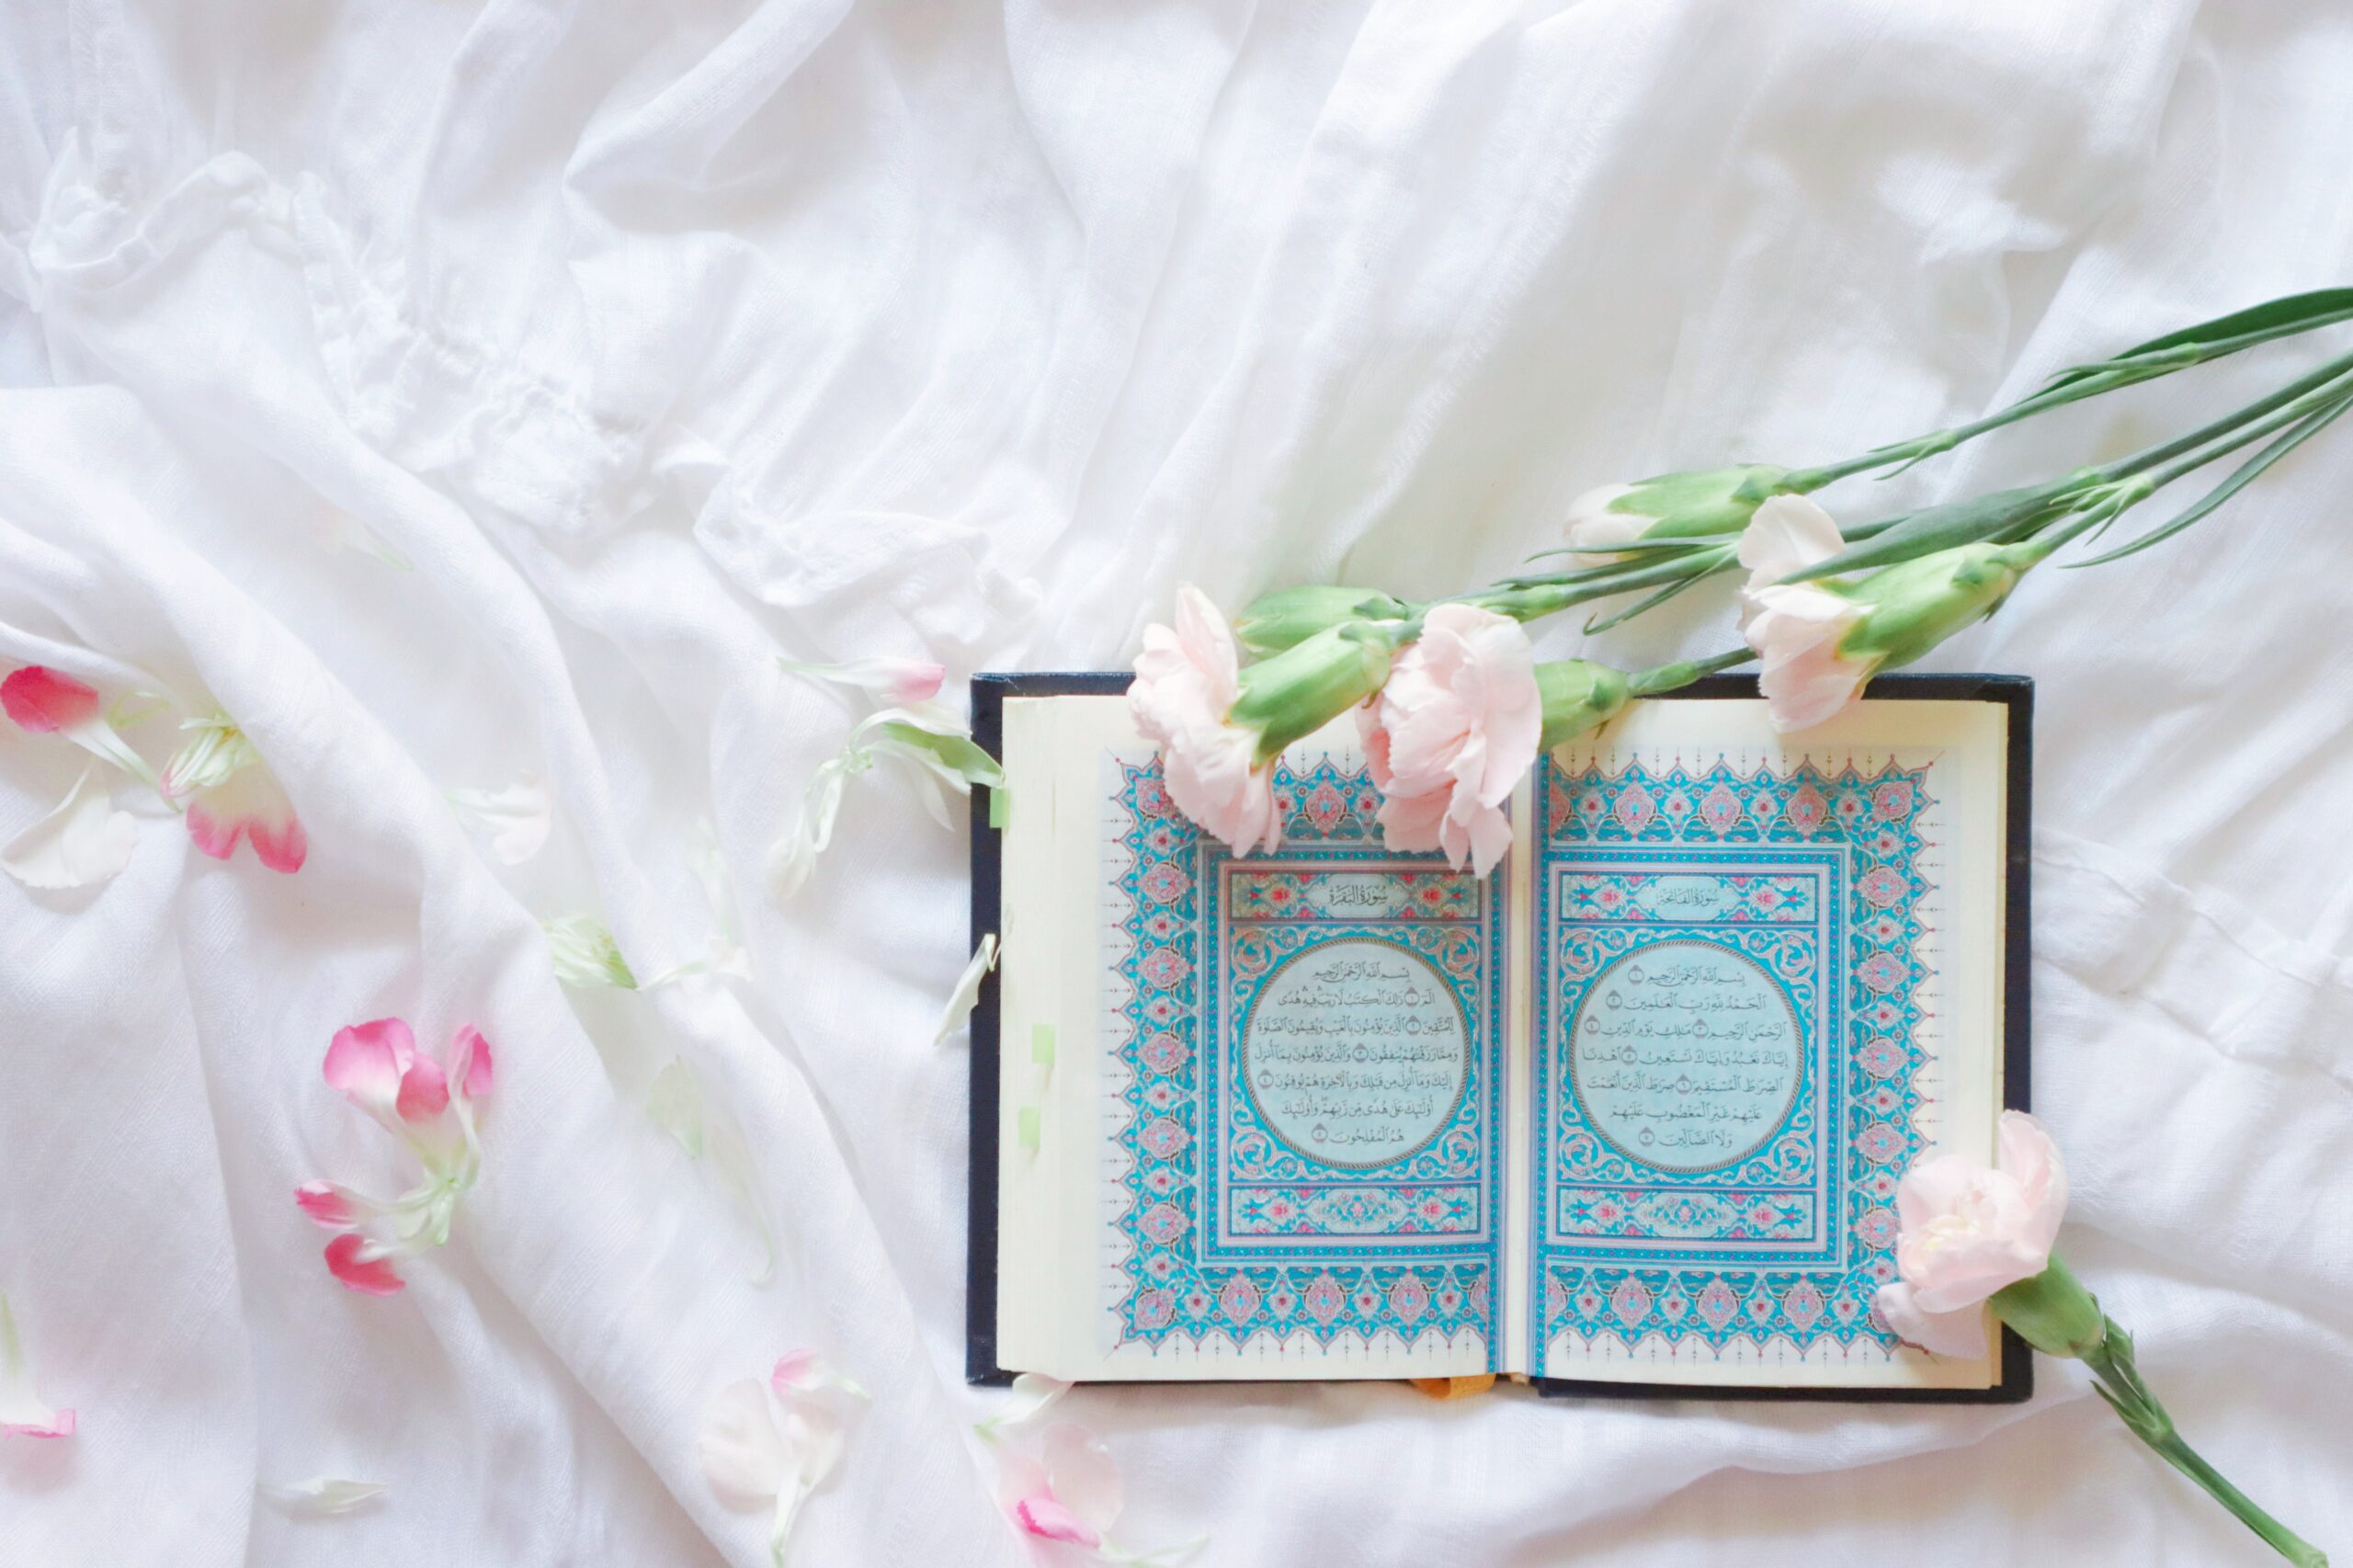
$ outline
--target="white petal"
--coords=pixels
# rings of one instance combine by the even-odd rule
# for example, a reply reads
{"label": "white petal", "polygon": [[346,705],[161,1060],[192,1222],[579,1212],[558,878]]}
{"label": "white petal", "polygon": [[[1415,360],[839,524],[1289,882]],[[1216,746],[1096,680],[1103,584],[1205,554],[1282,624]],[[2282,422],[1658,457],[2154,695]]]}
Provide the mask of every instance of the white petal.
{"label": "white petal", "polygon": [[339,1515],[354,1509],[388,1491],[386,1483],[319,1476],[298,1483],[258,1482],[256,1491],[288,1513],[297,1517],[319,1517]]}
{"label": "white petal", "polygon": [[654,1123],[672,1137],[690,1159],[700,1159],[704,1147],[704,1118],[699,1086],[690,1068],[680,1059],[675,1059],[655,1074],[647,1090],[646,1111]]}
{"label": "white petal", "polygon": [[961,974],[944,1009],[934,1044],[942,1043],[963,1026],[976,1002],[984,976],[995,967],[998,955],[998,938],[995,933],[986,933]]}
{"label": "white petal", "polygon": [[1014,1403],[1005,1411],[976,1425],[975,1430],[984,1437],[991,1437],[1001,1429],[1033,1420],[1071,1391],[1072,1383],[1042,1374],[1024,1373],[1017,1376],[1012,1386]]}
{"label": "white petal", "polygon": [[1046,1429],[1041,1440],[1041,1450],[1055,1497],[1099,1535],[1108,1535],[1123,1507],[1124,1494],[1122,1480],[1107,1449],[1091,1430],[1071,1422],[1059,1422]]}
{"label": "white petal", "polygon": [[546,789],[534,776],[527,774],[500,790],[460,790],[447,791],[447,798],[468,825],[490,834],[488,847],[493,857],[506,865],[518,865],[533,858],[546,843],[551,824],[551,801]]}
{"label": "white petal", "polygon": [[846,752],[822,764],[806,790],[801,816],[794,828],[772,846],[768,865],[771,890],[778,898],[790,898],[806,881],[817,857],[828,845],[838,813],[851,753]]}
{"label": "white petal", "polygon": [[138,828],[131,814],[113,809],[108,790],[93,784],[94,769],[86,767],[60,805],[22,832],[0,852],[0,865],[25,885],[45,889],[77,888],[109,880],[125,869],[135,846]]}
{"label": "white petal", "polygon": [[698,1452],[708,1483],[723,1500],[746,1506],[765,1503],[778,1496],[794,1472],[795,1462],[773,1420],[767,1396],[758,1383],[745,1379],[725,1386],[713,1396],[706,1410],[698,1439]]}

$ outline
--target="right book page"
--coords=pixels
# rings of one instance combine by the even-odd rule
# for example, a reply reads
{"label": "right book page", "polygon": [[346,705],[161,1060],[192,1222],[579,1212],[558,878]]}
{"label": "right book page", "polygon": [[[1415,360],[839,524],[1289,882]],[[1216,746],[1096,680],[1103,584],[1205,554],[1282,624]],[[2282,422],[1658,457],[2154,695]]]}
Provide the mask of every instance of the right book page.
{"label": "right book page", "polygon": [[1991,1158],[2002,1095],[2006,707],[1999,702],[1874,700],[1804,734],[1779,736],[1755,699],[1654,700],[1539,763],[1524,822],[1515,906],[1529,960],[1514,1254],[1516,1361],[1541,1379],[1744,1388],[1987,1389],[2000,1381],[1998,1327],[1982,1362],[1934,1358],[1899,1342],[1872,1311],[1877,1288],[1895,1276],[1896,1185],[1912,1164],[1949,1152]]}

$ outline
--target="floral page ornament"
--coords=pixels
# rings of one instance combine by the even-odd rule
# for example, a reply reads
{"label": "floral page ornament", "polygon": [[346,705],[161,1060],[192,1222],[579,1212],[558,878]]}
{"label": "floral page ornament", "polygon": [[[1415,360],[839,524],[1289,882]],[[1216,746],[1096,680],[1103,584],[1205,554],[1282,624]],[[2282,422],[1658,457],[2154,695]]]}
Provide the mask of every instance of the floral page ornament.
{"label": "floral page ornament", "polygon": [[458,1203],[480,1175],[475,1108],[493,1085],[492,1052],[488,1042],[472,1024],[460,1027],[442,1061],[418,1051],[408,1024],[394,1017],[348,1027],[335,1034],[323,1068],[326,1081],[399,1140],[422,1166],[422,1180],[392,1200],[374,1199],[336,1183],[314,1180],[296,1188],[297,1204],[313,1221],[336,1233],[324,1253],[329,1270],[345,1287],[366,1294],[392,1295],[405,1288],[395,1261],[447,1243]]}

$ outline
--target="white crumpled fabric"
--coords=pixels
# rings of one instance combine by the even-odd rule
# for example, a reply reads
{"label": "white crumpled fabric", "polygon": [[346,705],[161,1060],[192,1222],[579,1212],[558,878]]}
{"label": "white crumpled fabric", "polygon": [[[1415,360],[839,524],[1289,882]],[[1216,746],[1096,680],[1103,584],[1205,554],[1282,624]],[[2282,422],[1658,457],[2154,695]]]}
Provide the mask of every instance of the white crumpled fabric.
{"label": "white crumpled fabric", "polygon": [[[300,0],[39,0],[0,17],[0,657],[226,708],[283,779],[311,837],[299,876],[203,858],[152,802],[120,877],[71,894],[0,882],[0,1269],[47,1400],[81,1412],[71,1441],[0,1440],[0,1562],[14,1564],[761,1563],[767,1522],[712,1498],[693,1440],[710,1393],[812,1344],[874,1391],[790,1548],[808,1564],[1018,1564],[968,1426],[1005,1400],[962,1385],[965,1055],[930,1039],[965,952],[964,851],[887,771],[854,779],[833,848],[790,905],[767,897],[762,860],[857,710],[776,661],[929,652],[952,668],[1117,666],[1187,577],[1231,607],[1259,588],[1330,575],[1424,594],[1486,579],[1552,540],[1569,498],[1594,483],[1740,457],[1815,462],[1984,410],[2069,362],[2270,294],[2353,279],[2353,28],[2331,4],[1414,4],[511,0],[328,6]],[[2068,1255],[2123,1322],[2192,1439],[2296,1528],[2353,1552],[2353,425],[2333,430],[2183,541],[2096,574],[2046,573],[1934,663],[2038,677],[2035,1101],[2074,1161]],[[2250,1562],[2262,1549],[2127,1437],[2073,1367],[2044,1361],[2031,1406],[1972,1410],[1480,1399],[1441,1405],[1389,1386],[1081,1392],[1069,1402],[1125,1466],[1134,1545],[1211,1532],[1204,1562]],[[315,1176],[387,1186],[390,1145],[320,1079],[333,1029],[396,1013],[434,1048],[472,1020],[498,1049],[481,1185],[394,1300],[335,1287],[290,1188]],[[1826,493],[1850,517],[2047,472],[2187,425],[2313,356],[2279,348],[2003,436],[1887,485]],[[695,977],[645,994],[560,988],[538,922],[595,911],[641,976],[702,956],[722,926],[693,869],[701,823],[715,827],[753,979]],[[648,1085],[675,1058],[740,1122],[779,1243],[772,1279],[743,1205],[644,1112]],[[534,773],[555,801],[549,847],[509,868],[444,800]],[[11,728],[0,733],[0,842],[59,802],[84,759]],[[333,1519],[256,1505],[256,1486],[324,1474],[388,1483],[381,1499]],[[1725,642],[1720,594],[1604,645],[1621,659]]]}

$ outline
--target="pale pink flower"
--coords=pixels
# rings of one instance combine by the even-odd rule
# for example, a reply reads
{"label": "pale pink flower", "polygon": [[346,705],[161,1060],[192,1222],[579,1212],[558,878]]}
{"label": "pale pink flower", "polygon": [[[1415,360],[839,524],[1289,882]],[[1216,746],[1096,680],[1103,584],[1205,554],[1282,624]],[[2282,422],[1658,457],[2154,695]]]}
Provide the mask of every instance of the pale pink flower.
{"label": "pale pink flower", "polygon": [[298,1207],[316,1223],[339,1233],[324,1251],[329,1271],[347,1287],[364,1293],[390,1295],[404,1288],[394,1261],[447,1242],[458,1203],[480,1174],[475,1107],[493,1086],[493,1063],[490,1044],[472,1024],[459,1028],[444,1061],[418,1051],[410,1027],[396,1017],[347,1027],[334,1036],[324,1062],[324,1079],[400,1141],[423,1167],[423,1179],[393,1200],[378,1200],[340,1184],[314,1180],[295,1189]]}
{"label": "pale pink flower", "polygon": [[202,853],[218,859],[229,859],[241,837],[250,842],[257,858],[268,869],[287,874],[300,869],[307,856],[307,838],[286,793],[247,737],[224,715],[186,721],[181,727],[193,736],[165,767],[159,787],[167,799],[185,803],[189,837]]}
{"label": "pale pink flower", "polygon": [[1613,504],[1632,494],[1633,487],[1621,483],[1590,489],[1573,500],[1563,527],[1568,545],[1574,550],[1587,553],[1608,553],[1642,538],[1659,519],[1656,516],[1614,507]]}
{"label": "pale pink flower", "polygon": [[1016,1406],[975,1426],[997,1464],[996,1498],[1006,1517],[1024,1532],[1040,1539],[1081,1547],[1103,1562],[1134,1565],[1169,1564],[1183,1561],[1200,1546],[1202,1538],[1158,1551],[1138,1551],[1113,1543],[1110,1533],[1124,1506],[1123,1483],[1108,1450],[1091,1430],[1062,1421],[1045,1427],[1035,1449],[1018,1446],[1005,1436],[1008,1429],[1031,1423],[1070,1391],[1070,1383],[1038,1374],[1024,1374],[1015,1380]]}
{"label": "pale pink flower", "polygon": [[1483,877],[1509,846],[1512,830],[1503,806],[1537,756],[1543,706],[1529,639],[1517,620],[1478,608],[1449,603],[1428,612],[1420,639],[1400,653],[1376,702],[1357,711],[1372,777],[1385,798],[1378,817],[1389,847],[1403,850],[1443,850],[1457,869],[1469,863]]}
{"label": "pale pink flower", "polygon": [[44,1438],[72,1437],[76,1428],[76,1415],[73,1409],[54,1410],[40,1402],[35,1391],[28,1361],[24,1352],[10,1304],[5,1292],[0,1292],[0,1435]]}
{"label": "pale pink flower", "polygon": [[1138,731],[1161,747],[1165,787],[1172,800],[1188,818],[1229,845],[1237,857],[1278,846],[1280,824],[1271,791],[1271,766],[1256,763],[1260,731],[1227,722],[1240,690],[1237,646],[1224,617],[1200,591],[1188,583],[1178,587],[1175,626],[1147,626],[1129,694],[1130,710]]}
{"label": "pale pink flower", "polygon": [[1939,1354],[1968,1358],[1986,1354],[1983,1303],[2004,1288],[2043,1272],[2068,1201],[2064,1162],[2039,1122],[2024,1112],[2006,1111],[1999,1121],[1997,1165],[1949,1154],[1921,1163],[1906,1174],[1898,1188],[1898,1279],[1881,1287],[1876,1300],[1881,1314],[1899,1336]]}
{"label": "pale pink flower", "polygon": [[1779,579],[1831,558],[1846,546],[1836,523],[1818,505],[1801,495],[1779,495],[1761,504],[1741,538],[1738,559],[1751,573],[1741,597],[1740,629],[1760,659],[1760,686],[1776,729],[1786,732],[1812,727],[1835,716],[1857,698],[1880,662],[1876,657],[1841,656],[1841,641],[1867,615],[1867,607],[1818,583],[1784,584]]}
{"label": "pale pink flower", "polygon": [[837,1464],[844,1446],[841,1408],[832,1392],[865,1398],[865,1391],[814,1351],[796,1349],[779,1359],[769,1381],[782,1418],[758,1383],[746,1378],[720,1389],[708,1404],[698,1437],[698,1452],[708,1483],[723,1501],[741,1506],[773,1506],[769,1541],[771,1561],[781,1565],[789,1535],[801,1502],[823,1483]]}
{"label": "pale pink flower", "polygon": [[871,657],[830,664],[779,660],[785,670],[870,692],[884,707],[907,708],[928,702],[938,696],[945,682],[945,667],[938,662],[888,657]]}

